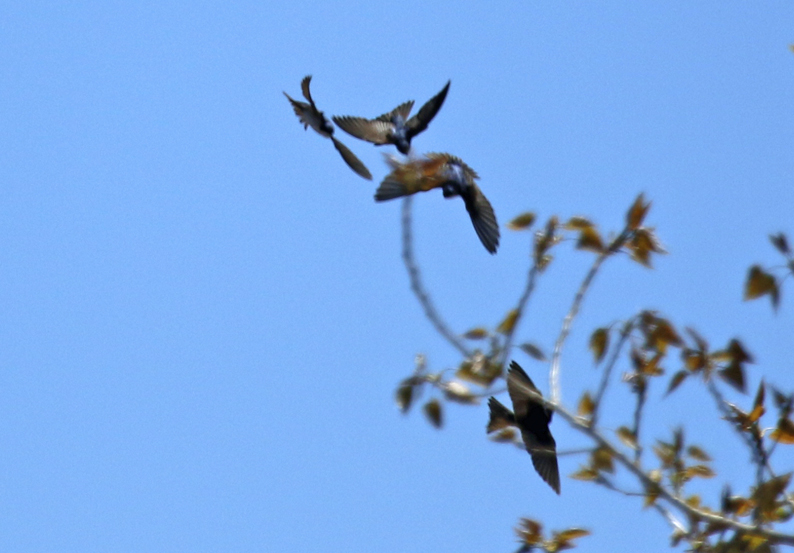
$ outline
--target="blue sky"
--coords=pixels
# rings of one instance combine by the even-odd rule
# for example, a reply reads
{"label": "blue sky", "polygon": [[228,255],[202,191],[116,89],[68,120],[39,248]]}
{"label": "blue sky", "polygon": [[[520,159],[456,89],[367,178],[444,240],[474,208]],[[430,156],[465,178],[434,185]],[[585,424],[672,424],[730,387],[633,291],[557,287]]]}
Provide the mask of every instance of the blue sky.
{"label": "blue sky", "polygon": [[[421,351],[435,370],[456,366],[459,357],[434,332],[411,295],[399,255],[399,202],[376,204],[371,197],[386,168],[377,147],[337,134],[370,167],[376,182],[363,181],[346,167],[328,141],[301,128],[281,91],[298,98],[302,76],[311,73],[313,98],[327,114],[375,116],[410,98],[422,104],[451,79],[448,99],[428,130],[413,141],[417,152],[448,151],[474,167],[501,223],[528,209],[545,218],[588,215],[605,229],[617,230],[630,203],[640,191],[654,202],[648,219],[670,252],[649,271],[620,258],[609,263],[598,277],[563,355],[563,399],[570,404],[599,378],[585,350],[589,331],[649,306],[678,324],[695,326],[716,348],[738,335],[755,357],[750,387],[762,377],[791,391],[792,289],[788,281],[777,316],[765,302],[741,303],[744,273],[751,263],[778,264],[766,235],[783,230],[794,239],[794,110],[793,5],[783,2],[668,2],[663,4],[346,2],[294,2],[9,2],[0,7],[0,387],[0,549],[7,551],[514,551],[513,525],[520,516],[540,517],[552,528],[586,526],[595,534],[580,541],[585,552],[667,546],[668,528],[653,511],[638,511],[638,502],[565,478],[558,498],[535,475],[526,454],[485,440],[486,407],[449,407],[445,430],[433,430],[417,411],[403,418],[393,403],[393,391]],[[519,296],[526,270],[529,235],[505,231],[498,255],[489,256],[478,242],[462,204],[427,193],[415,201],[416,253],[437,305],[456,331],[498,323]],[[712,452],[718,472],[746,487],[747,454],[700,396],[701,387],[690,381],[670,399],[655,391],[649,436],[666,437],[677,424],[703,420],[687,437]],[[593,256],[562,246],[537,291],[518,335],[550,350],[568,306]],[[561,451],[585,444],[559,420],[552,427]],[[628,421],[617,383],[608,428]],[[547,367],[515,354],[545,392]],[[696,488],[714,503],[721,479]],[[568,456],[560,461],[563,476],[575,472],[581,460]],[[778,451],[780,471],[794,466],[792,451]]]}

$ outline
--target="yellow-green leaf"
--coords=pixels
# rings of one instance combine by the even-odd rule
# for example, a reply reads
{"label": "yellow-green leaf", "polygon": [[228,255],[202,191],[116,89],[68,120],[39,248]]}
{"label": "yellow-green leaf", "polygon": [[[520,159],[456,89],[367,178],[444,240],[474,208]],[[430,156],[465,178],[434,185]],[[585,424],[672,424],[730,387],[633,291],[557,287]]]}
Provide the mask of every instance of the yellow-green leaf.
{"label": "yellow-green leaf", "polygon": [[634,450],[638,449],[637,439],[635,435],[627,426],[622,426],[617,429],[616,433],[621,442],[628,447]]}
{"label": "yellow-green leaf", "polygon": [[431,423],[435,428],[441,428],[443,423],[442,414],[442,410],[441,405],[436,399],[432,399],[425,404],[423,409],[426,416]]}
{"label": "yellow-green leaf", "polygon": [[710,462],[711,460],[710,456],[703,450],[699,447],[695,445],[690,445],[687,449],[688,455],[694,459],[703,462]]}
{"label": "yellow-green leaf", "polygon": [[574,473],[570,477],[577,480],[586,481],[591,481],[598,480],[599,476],[598,472],[590,468],[585,467]]}
{"label": "yellow-green leaf", "polygon": [[591,397],[589,392],[585,392],[582,396],[578,404],[578,415],[585,417],[589,417],[592,415],[595,408],[595,405]]}
{"label": "yellow-green leaf", "polygon": [[590,226],[581,230],[577,241],[576,248],[579,249],[591,251],[598,253],[603,252],[604,248],[600,235],[594,227]]}
{"label": "yellow-green leaf", "polygon": [[644,194],[640,194],[632,205],[627,214],[627,224],[630,230],[634,230],[640,227],[650,207],[651,202],[645,203],[644,198]]}
{"label": "yellow-green leaf", "polygon": [[712,469],[704,465],[694,465],[686,468],[685,473],[687,480],[695,476],[703,478],[711,478],[715,476],[715,474]]}
{"label": "yellow-green leaf", "polygon": [[478,340],[486,338],[489,336],[487,329],[481,327],[477,327],[470,330],[466,332],[463,336],[464,338],[472,340]]}
{"label": "yellow-green leaf", "polygon": [[536,218],[535,214],[531,212],[526,212],[519,215],[509,222],[507,225],[508,228],[515,231],[527,229],[533,225]]}
{"label": "yellow-green leaf", "polygon": [[505,318],[499,325],[497,328],[497,331],[502,334],[508,334],[512,332],[518,317],[518,309],[513,309],[509,311]]}
{"label": "yellow-green leaf", "polygon": [[748,300],[755,299],[764,295],[769,295],[774,308],[777,308],[779,297],[779,290],[776,280],[774,276],[766,272],[759,265],[755,265],[750,268],[745,286],[744,300]]}
{"label": "yellow-green leaf", "polygon": [[594,357],[595,362],[598,363],[602,360],[608,348],[609,338],[608,330],[605,328],[597,328],[592,334],[590,338],[589,345]]}
{"label": "yellow-green leaf", "polygon": [[775,441],[784,444],[794,444],[794,422],[787,418],[783,418],[778,421],[776,429],[770,434],[770,438]]}
{"label": "yellow-green leaf", "polygon": [[566,224],[565,222],[564,228],[571,230],[582,230],[593,227],[593,223],[584,217],[578,216],[573,216]]}

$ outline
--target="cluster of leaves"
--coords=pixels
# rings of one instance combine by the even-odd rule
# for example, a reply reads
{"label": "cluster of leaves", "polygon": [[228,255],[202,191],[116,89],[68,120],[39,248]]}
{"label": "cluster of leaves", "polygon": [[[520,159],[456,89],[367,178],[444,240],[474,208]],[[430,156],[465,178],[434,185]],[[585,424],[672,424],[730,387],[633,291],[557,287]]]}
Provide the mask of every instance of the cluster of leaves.
{"label": "cluster of leaves", "polygon": [[[651,267],[652,254],[666,253],[652,228],[642,225],[651,206],[641,194],[627,211],[625,228],[605,239],[592,222],[584,217],[572,217],[562,224],[553,216],[533,235],[527,284],[517,303],[493,329],[478,326],[458,336],[440,332],[464,357],[455,370],[429,371],[425,357],[419,355],[412,375],[400,382],[396,394],[398,406],[406,413],[428,387],[432,397],[422,405],[429,422],[439,429],[443,423],[443,401],[477,405],[481,398],[503,392],[502,383],[516,332],[537,280],[553,260],[553,249],[564,241],[573,241],[577,249],[597,254],[576,294],[550,356],[538,345],[528,340],[516,346],[535,360],[550,363],[551,398],[538,400],[592,440],[593,446],[584,452],[588,458],[572,478],[591,482],[627,495],[642,497],[645,506],[655,509],[671,523],[673,545],[685,540],[694,551],[761,551],[779,542],[794,545],[794,536],[775,532],[774,525],[789,519],[794,511],[794,500],[785,494],[791,475],[777,476],[769,461],[778,444],[794,444],[794,397],[774,389],[774,399],[778,414],[774,431],[766,433],[760,423],[765,411],[765,386],[762,381],[751,409],[745,411],[725,400],[717,383],[724,383],[745,394],[747,365],[754,362],[741,340],[731,339],[723,349],[711,350],[707,341],[692,328],[681,329],[654,311],[644,310],[625,321],[594,330],[588,345],[603,374],[598,389],[582,393],[575,416],[560,403],[556,385],[561,351],[573,321],[602,263],[620,252],[646,267]],[[666,396],[675,392],[685,380],[697,380],[705,386],[722,417],[735,429],[750,452],[756,472],[755,486],[743,495],[733,495],[726,486],[719,507],[707,507],[698,495],[688,494],[685,486],[695,478],[715,478],[710,456],[697,445],[685,445],[683,429],[676,430],[671,440],[650,441],[658,468],[642,468],[642,455],[649,440],[640,437],[649,386],[666,375],[666,365],[675,367],[666,385]],[[636,399],[630,421],[616,429],[617,442],[604,436],[598,425],[600,407],[617,365],[625,367],[621,378]],[[543,538],[540,522],[522,518],[517,532],[524,551],[539,549],[557,551],[574,547],[572,540],[588,533],[574,528]],[[780,282],[756,266],[748,278],[748,298],[769,294],[777,306]],[[404,245],[404,256],[416,295],[438,329],[446,329],[421,284],[409,247]],[[515,231],[529,230],[537,221],[533,213],[522,213],[507,225]],[[616,478],[619,467],[637,480],[639,491],[624,491]],[[773,236],[773,244],[787,258],[789,271],[794,272],[794,262],[784,235]],[[512,428],[502,428],[492,440],[522,446],[520,438]]]}
{"label": "cluster of leaves", "polygon": [[769,236],[772,245],[785,258],[784,277],[776,277],[772,271],[781,269],[780,267],[765,269],[757,264],[750,267],[745,284],[744,299],[749,300],[755,299],[768,295],[774,309],[778,308],[780,297],[780,290],[783,279],[790,275],[794,275],[794,254],[789,245],[786,235],[782,233]]}
{"label": "cluster of leaves", "polygon": [[550,553],[554,553],[575,547],[573,540],[579,538],[589,535],[589,531],[578,528],[572,528],[559,532],[554,531],[547,539],[543,535],[543,529],[541,523],[532,519],[526,518],[521,518],[516,531],[521,546],[517,553],[523,553],[535,550],[542,550]]}

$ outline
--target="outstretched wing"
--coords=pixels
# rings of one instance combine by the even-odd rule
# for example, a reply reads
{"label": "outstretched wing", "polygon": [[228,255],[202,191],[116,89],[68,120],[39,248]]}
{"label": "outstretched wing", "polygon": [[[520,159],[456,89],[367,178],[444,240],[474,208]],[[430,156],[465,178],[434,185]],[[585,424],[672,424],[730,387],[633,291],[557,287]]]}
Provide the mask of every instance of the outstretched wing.
{"label": "outstretched wing", "polygon": [[378,145],[389,144],[388,138],[393,127],[393,124],[384,121],[374,120],[369,120],[360,117],[344,116],[334,116],[332,119],[343,131],[359,139],[364,140]]}
{"label": "outstretched wing", "polygon": [[407,130],[407,134],[409,139],[425,130],[430,122],[438,112],[443,104],[452,81],[448,81],[444,88],[436,95],[423,105],[417,114],[409,119],[406,124]]}
{"label": "outstretched wing", "polygon": [[372,176],[368,169],[354,153],[342,143],[331,135],[331,139],[335,147],[349,167],[361,177],[368,180],[372,180]]}
{"label": "outstretched wing", "polygon": [[476,184],[472,183],[470,189],[470,193],[463,196],[466,207],[477,235],[483,245],[489,253],[495,254],[499,245],[500,233],[495,214],[490,203]]}
{"label": "outstretched wing", "polygon": [[524,371],[516,362],[512,362],[508,374],[507,382],[508,390],[514,408],[516,423],[520,429],[525,446],[532,459],[535,470],[550,487],[559,495],[560,485],[559,472],[556,455],[556,443],[549,429],[551,414],[540,404],[531,399],[526,388],[537,391],[535,385]]}
{"label": "outstretched wing", "polygon": [[403,121],[407,121],[409,115],[411,111],[414,104],[414,100],[410,100],[398,106],[393,110],[377,117],[375,121],[391,122],[393,117],[396,115],[400,115],[402,117]]}

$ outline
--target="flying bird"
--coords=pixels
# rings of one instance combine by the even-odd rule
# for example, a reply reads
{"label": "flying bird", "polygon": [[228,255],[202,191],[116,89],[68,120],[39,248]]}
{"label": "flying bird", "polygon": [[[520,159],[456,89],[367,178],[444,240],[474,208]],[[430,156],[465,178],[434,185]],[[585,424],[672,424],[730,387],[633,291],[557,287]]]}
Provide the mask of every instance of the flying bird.
{"label": "flying bird", "polygon": [[430,122],[439,111],[446,97],[451,81],[448,81],[442,90],[422,106],[417,114],[408,118],[415,101],[411,100],[400,105],[391,111],[371,120],[362,117],[344,116],[334,116],[333,120],[341,129],[355,137],[379,145],[394,144],[402,154],[408,154],[412,138],[425,130]]}
{"label": "flying bird", "polygon": [[292,105],[295,113],[303,124],[305,131],[309,126],[322,136],[331,139],[335,147],[349,167],[360,176],[368,180],[372,180],[372,176],[367,168],[351,150],[333,136],[334,128],[330,121],[325,117],[324,113],[318,110],[310,94],[310,88],[311,76],[305,76],[301,83],[302,94],[308,103],[297,101],[292,98],[284,91],[284,94]]}
{"label": "flying bird", "polygon": [[508,392],[513,405],[513,413],[493,397],[489,397],[490,419],[486,429],[488,433],[509,426],[515,426],[520,429],[524,445],[531,456],[533,465],[536,471],[542,478],[556,493],[560,495],[560,481],[556,455],[556,443],[549,429],[549,424],[552,418],[553,411],[531,399],[526,390],[528,388],[540,393],[523,369],[513,360],[508,371],[507,384]]}
{"label": "flying bird", "polygon": [[410,159],[404,163],[392,156],[385,157],[392,170],[381,183],[375,194],[375,200],[380,202],[440,187],[445,198],[460,196],[463,200],[478,237],[488,252],[494,255],[499,244],[499,227],[492,206],[474,181],[479,178],[476,172],[457,157],[444,153],[430,153],[423,157]]}

